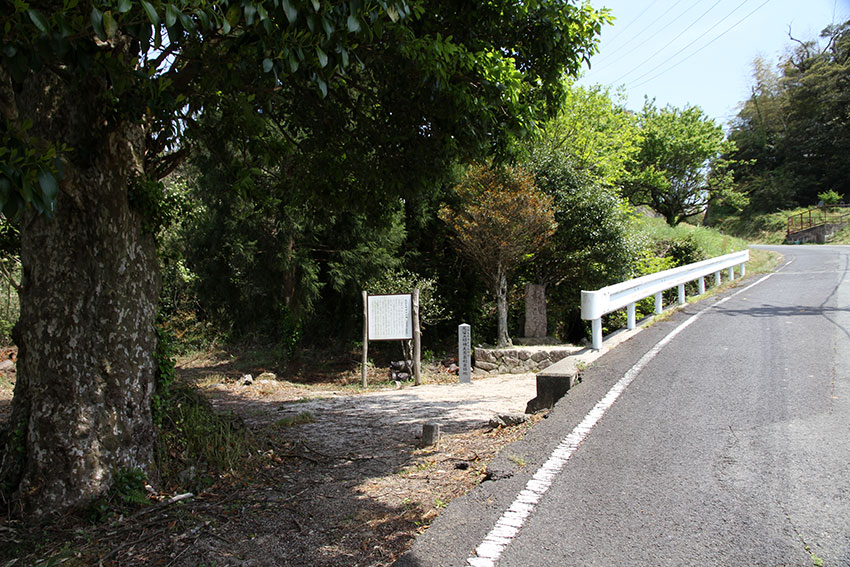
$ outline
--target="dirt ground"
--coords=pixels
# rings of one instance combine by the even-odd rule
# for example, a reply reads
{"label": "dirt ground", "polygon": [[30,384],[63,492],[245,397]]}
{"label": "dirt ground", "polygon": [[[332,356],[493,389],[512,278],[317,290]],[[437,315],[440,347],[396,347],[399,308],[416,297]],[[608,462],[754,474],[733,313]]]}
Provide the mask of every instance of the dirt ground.
{"label": "dirt ground", "polygon": [[[450,501],[484,480],[488,463],[502,447],[520,437],[542,417],[540,413],[520,426],[491,428],[487,423],[493,415],[523,413],[526,402],[536,395],[534,374],[476,377],[471,385],[458,385],[456,377],[432,367],[426,375],[427,384],[417,387],[396,385],[365,392],[350,385],[351,379],[313,379],[304,384],[262,374],[261,366],[253,370],[254,383],[245,385],[245,368],[220,357],[187,359],[178,367],[181,379],[196,384],[219,410],[235,412],[265,445],[266,465],[248,478],[227,479],[208,490],[176,502],[164,501],[106,525],[84,528],[68,526],[51,531],[35,555],[18,558],[26,565],[51,556],[69,565],[256,566],[380,566],[392,564]],[[424,423],[439,423],[443,435],[436,446],[421,447],[419,438]],[[0,410],[7,407],[15,372],[7,370],[0,382]],[[0,539],[15,538],[22,526],[8,522],[0,528]]]}

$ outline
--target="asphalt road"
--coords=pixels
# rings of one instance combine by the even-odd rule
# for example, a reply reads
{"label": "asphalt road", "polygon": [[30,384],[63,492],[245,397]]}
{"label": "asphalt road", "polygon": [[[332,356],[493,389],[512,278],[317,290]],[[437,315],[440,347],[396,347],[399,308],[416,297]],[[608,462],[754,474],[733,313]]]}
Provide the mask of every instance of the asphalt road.
{"label": "asphalt road", "polygon": [[[503,450],[490,467],[492,478],[450,506],[397,564],[404,567],[573,565],[578,566],[850,566],[850,247],[778,247],[787,260],[773,275],[748,278],[731,290],[689,306],[606,354],[583,373],[583,379],[524,440]],[[617,383],[621,385],[626,375],[631,381],[564,460],[563,442]],[[546,491],[535,504],[523,504],[532,478],[546,478]],[[542,475],[539,470],[551,467],[553,450],[561,461],[556,474]],[[497,540],[496,554],[481,544]],[[525,509],[518,517],[507,509]]]}

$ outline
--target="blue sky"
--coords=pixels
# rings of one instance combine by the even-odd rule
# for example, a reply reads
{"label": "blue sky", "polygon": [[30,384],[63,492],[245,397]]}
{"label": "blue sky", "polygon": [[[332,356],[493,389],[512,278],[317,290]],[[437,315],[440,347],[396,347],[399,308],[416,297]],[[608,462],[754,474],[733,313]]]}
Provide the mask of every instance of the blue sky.
{"label": "blue sky", "polygon": [[616,20],[612,26],[604,26],[601,37],[600,52],[591,59],[591,70],[585,69],[579,85],[601,84],[614,88],[623,87],[627,96],[626,107],[635,110],[642,108],[645,95],[655,99],[658,106],[669,104],[679,107],[697,105],[723,125],[736,115],[738,104],[749,96],[753,61],[758,55],[773,63],[794,44],[787,34],[801,40],[815,39],[825,26],[850,19],[850,0],[590,0],[593,7],[610,7]]}

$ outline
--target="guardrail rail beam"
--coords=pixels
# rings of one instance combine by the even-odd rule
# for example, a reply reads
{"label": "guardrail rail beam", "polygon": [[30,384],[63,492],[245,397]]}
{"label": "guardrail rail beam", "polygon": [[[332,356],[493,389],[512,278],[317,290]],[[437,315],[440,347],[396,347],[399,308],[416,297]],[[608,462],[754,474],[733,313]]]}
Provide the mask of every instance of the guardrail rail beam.
{"label": "guardrail rail beam", "polygon": [[659,314],[663,310],[662,292],[675,287],[678,288],[678,301],[680,305],[685,303],[685,284],[698,279],[700,294],[705,292],[705,276],[713,273],[715,277],[715,285],[721,285],[721,271],[727,268],[730,281],[735,279],[734,267],[740,266],[740,278],[745,276],[745,264],[749,259],[749,249],[695,263],[647,275],[592,291],[581,291],[581,313],[582,319],[591,321],[592,333],[592,348],[599,351],[602,347],[602,316],[622,308],[627,307],[627,329],[634,329],[636,325],[635,304],[642,299],[655,296],[655,313]]}

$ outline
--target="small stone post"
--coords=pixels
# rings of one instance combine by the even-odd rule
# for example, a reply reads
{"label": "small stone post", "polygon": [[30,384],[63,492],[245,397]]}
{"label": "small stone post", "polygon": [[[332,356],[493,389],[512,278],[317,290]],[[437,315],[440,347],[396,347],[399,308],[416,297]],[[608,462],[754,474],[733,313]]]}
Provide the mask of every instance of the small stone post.
{"label": "small stone post", "polygon": [[425,447],[437,444],[440,438],[440,425],[435,423],[429,423],[423,425],[421,441],[422,446]]}
{"label": "small stone post", "polygon": [[468,324],[461,324],[458,328],[458,356],[459,378],[459,383],[471,384],[471,326]]}

